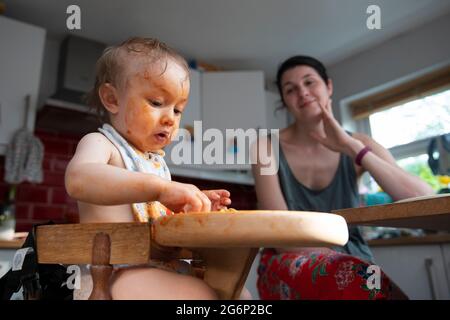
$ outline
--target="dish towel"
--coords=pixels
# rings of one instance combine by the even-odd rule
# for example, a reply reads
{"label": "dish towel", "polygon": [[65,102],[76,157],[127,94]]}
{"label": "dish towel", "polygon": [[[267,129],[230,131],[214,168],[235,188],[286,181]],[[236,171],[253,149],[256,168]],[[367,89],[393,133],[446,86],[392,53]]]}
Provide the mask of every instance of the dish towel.
{"label": "dish towel", "polygon": [[25,128],[22,128],[17,131],[7,148],[5,158],[5,181],[11,184],[18,184],[25,181],[36,183],[41,183],[43,179],[42,165],[44,153],[44,147],[41,141],[32,133]]}
{"label": "dish towel", "polygon": [[[116,146],[120,153],[127,169],[131,171],[149,173],[154,174],[164,179],[171,180],[171,176],[166,163],[163,158],[165,154],[161,149],[157,152],[142,152],[131,146],[110,124],[105,124],[98,130],[103,134]],[[132,204],[133,212],[135,219],[140,222],[152,222],[152,219],[155,218],[155,211],[157,211],[157,216],[166,215],[171,215],[170,211],[155,201],[156,202],[142,203],[138,203]]]}

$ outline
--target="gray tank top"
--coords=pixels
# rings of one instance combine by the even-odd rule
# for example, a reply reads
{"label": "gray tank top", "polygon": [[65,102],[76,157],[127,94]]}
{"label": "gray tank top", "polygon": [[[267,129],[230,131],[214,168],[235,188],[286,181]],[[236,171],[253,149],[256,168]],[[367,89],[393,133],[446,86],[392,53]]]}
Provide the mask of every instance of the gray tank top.
{"label": "gray tank top", "polygon": [[[330,185],[321,190],[312,190],[300,183],[293,174],[288,164],[284,154],[280,145],[279,152],[279,168],[278,175],[283,195],[289,210],[300,211],[309,211],[328,212],[339,209],[359,207],[359,200],[357,186],[357,178],[352,159],[345,154],[341,154],[337,171]],[[349,241],[344,247],[336,246],[331,249],[336,251],[356,256],[368,262],[374,262],[373,256],[366,242],[363,238],[359,227],[353,226],[349,226]]]}

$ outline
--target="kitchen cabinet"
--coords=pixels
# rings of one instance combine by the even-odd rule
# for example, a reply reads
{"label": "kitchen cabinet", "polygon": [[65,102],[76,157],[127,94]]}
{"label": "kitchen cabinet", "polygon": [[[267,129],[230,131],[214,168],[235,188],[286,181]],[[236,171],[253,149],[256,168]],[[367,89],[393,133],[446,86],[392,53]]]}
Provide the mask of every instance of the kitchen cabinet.
{"label": "kitchen cabinet", "polygon": [[264,128],[271,129],[282,129],[288,126],[288,115],[287,108],[280,108],[281,102],[279,94],[269,91],[265,91],[266,103],[266,127]]}
{"label": "kitchen cabinet", "polygon": [[166,155],[165,160],[169,166],[172,172],[174,165],[178,165],[177,159],[172,159],[176,156],[174,151],[172,152],[175,146],[179,144],[180,147],[186,148],[190,150],[192,155],[193,150],[193,146],[189,139],[183,140],[183,134],[181,129],[186,129],[190,128],[190,132],[194,127],[194,121],[202,121],[201,96],[201,85],[200,81],[201,77],[201,73],[198,71],[190,68],[190,90],[188,103],[183,111],[182,116],[180,123],[180,129],[179,134],[175,137],[173,142],[164,148]]}
{"label": "kitchen cabinet", "polygon": [[205,72],[202,77],[202,96],[204,129],[215,128],[221,130],[239,128],[245,129],[254,128],[262,128],[266,127],[266,115],[264,108],[265,104],[264,75],[262,71],[230,71],[228,72]]}
{"label": "kitchen cabinet", "polygon": [[[46,33],[44,29],[8,18],[0,15],[0,37],[3,41],[0,52],[0,155],[5,153],[6,147],[11,140],[15,131],[27,124],[28,130],[33,130],[34,126],[38,94]],[[30,98],[29,109],[27,114],[26,101],[27,94]]]}
{"label": "kitchen cabinet", "polygon": [[384,246],[370,246],[375,258],[375,262],[405,293],[411,299],[423,299],[427,300],[438,299],[450,299],[450,289],[448,278],[449,269],[448,256],[443,255],[443,247],[449,252],[450,244],[426,244],[422,245],[406,245]]}
{"label": "kitchen cabinet", "polygon": [[[266,99],[264,87],[264,75],[262,71],[229,71],[227,72],[209,72],[203,73],[201,81],[202,85],[202,101],[203,131],[210,129],[219,130],[222,134],[223,151],[222,164],[214,164],[211,168],[218,169],[250,170],[249,147],[255,138],[256,134],[252,136],[248,129],[261,129],[267,127]],[[236,129],[243,130],[240,134]]]}
{"label": "kitchen cabinet", "polygon": [[[192,69],[189,70],[190,76],[190,88],[188,104],[186,106],[183,111],[179,127],[180,129],[179,134],[175,138],[174,143],[168,145],[165,150],[169,155],[174,145],[182,136],[182,129],[186,129],[190,131],[194,128],[194,121],[202,121],[201,97],[200,93],[201,91],[200,84],[201,74],[199,71]],[[172,163],[171,159],[167,159],[167,163]]]}
{"label": "kitchen cabinet", "polygon": [[180,124],[180,128],[186,128],[187,126],[194,127],[194,121],[198,121],[202,119],[201,100],[201,92],[200,88],[201,74],[198,70],[190,69],[190,87],[189,100],[187,105],[183,112],[182,117]]}
{"label": "kitchen cabinet", "polygon": [[[176,172],[180,162],[175,159],[181,149],[189,150],[191,163],[195,163],[194,154],[198,156],[198,162],[192,165],[180,164],[182,168],[187,168],[192,171],[192,175],[196,177],[195,169],[200,169],[204,171],[214,171],[227,169],[240,170],[250,170],[250,165],[247,155],[249,139],[245,140],[246,145],[240,145],[240,140],[226,135],[226,129],[257,129],[285,127],[286,117],[283,111],[274,113],[277,95],[264,90],[264,75],[262,71],[199,72],[191,70],[191,85],[190,100],[182,119],[181,128],[188,126],[194,127],[194,120],[202,121],[195,128],[195,133],[192,141],[176,142],[165,149],[167,155],[166,160],[172,171]],[[204,133],[209,129],[219,130],[222,136],[222,149],[223,155],[222,159],[225,164],[211,163],[205,163],[202,153],[212,140],[203,141]],[[252,183],[251,178],[248,174],[239,173],[236,181],[245,181],[245,183]],[[245,163],[236,164],[239,155],[245,157]],[[217,180],[228,180],[229,174],[226,178]],[[174,146],[180,142],[178,149]]]}

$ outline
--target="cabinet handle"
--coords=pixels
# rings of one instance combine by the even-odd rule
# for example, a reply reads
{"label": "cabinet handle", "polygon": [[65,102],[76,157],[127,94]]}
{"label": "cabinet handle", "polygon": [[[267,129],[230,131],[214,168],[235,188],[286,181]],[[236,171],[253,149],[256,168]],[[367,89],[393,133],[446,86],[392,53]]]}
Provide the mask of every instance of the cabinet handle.
{"label": "cabinet handle", "polygon": [[432,300],[436,300],[438,297],[437,298],[436,287],[434,282],[433,271],[434,267],[433,266],[433,259],[431,258],[426,258],[425,261],[425,265],[427,273],[428,280],[430,288],[432,299]]}

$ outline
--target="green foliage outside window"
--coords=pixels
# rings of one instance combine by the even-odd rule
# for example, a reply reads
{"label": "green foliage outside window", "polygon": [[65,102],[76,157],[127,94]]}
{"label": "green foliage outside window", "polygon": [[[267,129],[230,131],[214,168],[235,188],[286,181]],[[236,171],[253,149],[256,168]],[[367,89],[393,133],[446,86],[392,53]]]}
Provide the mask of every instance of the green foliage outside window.
{"label": "green foliage outside window", "polygon": [[404,166],[404,169],[408,172],[419,177],[423,180],[427,182],[436,192],[445,186],[442,186],[439,180],[439,177],[434,175],[427,163],[416,162],[418,163],[409,164]]}

